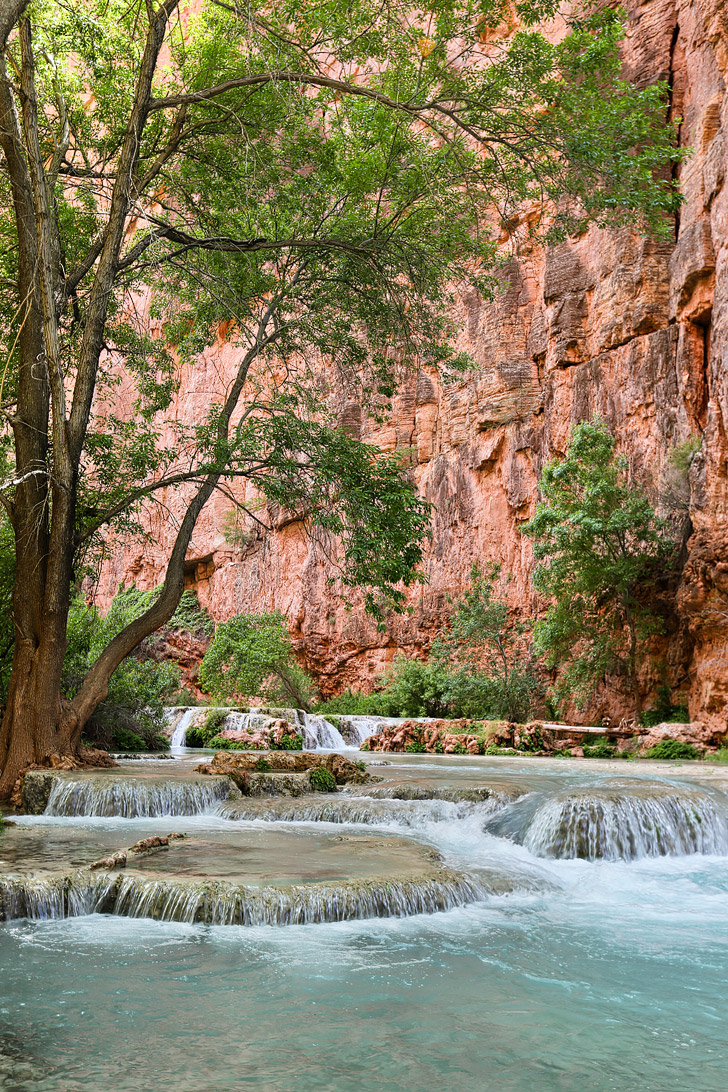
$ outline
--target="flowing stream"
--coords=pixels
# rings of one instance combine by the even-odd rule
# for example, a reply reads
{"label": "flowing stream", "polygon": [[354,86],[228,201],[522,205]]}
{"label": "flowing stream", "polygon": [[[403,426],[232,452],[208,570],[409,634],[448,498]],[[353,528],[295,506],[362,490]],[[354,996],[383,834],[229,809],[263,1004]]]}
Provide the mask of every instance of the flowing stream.
{"label": "flowing stream", "polygon": [[[0,835],[0,965],[0,1088],[5,1092],[165,1092],[417,1092],[438,1088],[458,1092],[724,1092],[728,1076],[725,1024],[728,965],[728,777],[719,769],[619,764],[404,754],[370,770],[384,780],[327,796],[231,799],[223,781],[194,776],[192,760],[129,763],[120,773],[56,776],[43,815],[19,817],[17,827]],[[154,833],[183,832],[188,838],[119,872],[87,872],[90,861]]]}

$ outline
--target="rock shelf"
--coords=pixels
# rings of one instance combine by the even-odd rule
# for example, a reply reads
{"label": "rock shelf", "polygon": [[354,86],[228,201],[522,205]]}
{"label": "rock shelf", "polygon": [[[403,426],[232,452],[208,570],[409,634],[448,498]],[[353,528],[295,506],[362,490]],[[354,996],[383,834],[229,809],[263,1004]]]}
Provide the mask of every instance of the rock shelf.
{"label": "rock shelf", "polygon": [[[82,867],[58,867],[21,872],[16,868],[19,858],[28,864],[30,843],[37,828],[19,826],[5,835],[0,856],[0,920],[61,918],[96,913],[118,916],[218,925],[301,924],[436,912],[480,900],[499,885],[497,878],[476,878],[447,869],[436,851],[396,836],[289,832],[259,829],[181,837],[177,834],[150,836]],[[58,858],[93,854],[99,841],[96,831],[44,828],[44,860],[52,858],[52,845],[55,841]]]}

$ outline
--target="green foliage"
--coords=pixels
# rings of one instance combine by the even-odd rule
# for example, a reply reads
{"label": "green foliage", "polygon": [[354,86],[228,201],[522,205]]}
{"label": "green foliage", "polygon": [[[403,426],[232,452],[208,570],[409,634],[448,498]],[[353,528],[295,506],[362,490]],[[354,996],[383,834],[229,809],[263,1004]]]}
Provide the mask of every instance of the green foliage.
{"label": "green foliage", "polygon": [[299,751],[303,750],[303,746],[304,742],[303,737],[299,734],[283,734],[276,749]]}
{"label": "green foliage", "polygon": [[128,728],[115,728],[112,732],[111,743],[114,750],[122,752],[142,752],[148,750],[145,740],[137,733]]}
{"label": "green foliage", "polygon": [[388,716],[390,705],[388,696],[382,692],[368,693],[354,692],[349,688],[340,694],[319,702],[315,706],[315,712],[328,718],[341,715]]}
{"label": "green foliage", "polygon": [[257,697],[270,704],[284,703],[299,708],[310,709],[314,690],[313,680],[295,661],[292,643],[282,613],[275,611],[268,613],[238,615],[219,625],[202,661],[199,675],[201,684],[218,698],[230,698],[238,696]]}
{"label": "green foliage", "polygon": [[366,763],[362,760],[356,760],[354,763],[355,767],[361,772],[367,772],[367,767]]}
{"label": "green foliage", "polygon": [[229,714],[230,710],[226,708],[213,708],[206,715],[200,730],[204,735],[208,735],[211,739],[223,725]]}
{"label": "green foliage", "polygon": [[723,745],[723,746],[713,753],[705,756],[705,760],[712,763],[724,764],[728,764],[728,746]]}
{"label": "green foliage", "polygon": [[185,746],[195,748],[204,748],[209,746],[212,739],[216,733],[217,729],[208,734],[202,727],[192,726],[187,729],[185,740]]}
{"label": "green foliage", "polygon": [[683,703],[674,704],[670,687],[666,682],[658,686],[656,703],[648,710],[644,710],[640,716],[640,723],[643,727],[650,728],[662,723],[686,723],[690,719],[688,706]]}
{"label": "green foliage", "polygon": [[440,664],[412,659],[400,654],[396,656],[392,664],[383,677],[383,689],[380,694],[381,707],[388,711],[382,715],[405,717],[439,717],[446,714],[448,705],[448,676],[446,671]]}
{"label": "green foliage", "polygon": [[592,744],[584,744],[583,749],[585,759],[586,758],[611,759],[620,757],[620,753],[615,745],[608,743],[605,737],[601,737],[594,740]]}
{"label": "green foliage", "polygon": [[320,766],[312,769],[309,774],[309,781],[313,791],[330,793],[338,791],[335,779],[331,772],[326,767]]}
{"label": "green foliage", "polygon": [[265,758],[262,755],[257,761],[254,768],[256,772],[266,773],[272,771],[272,766],[270,762]]}
{"label": "green foliage", "polygon": [[433,645],[432,656],[440,665],[448,665],[447,702],[451,715],[475,718],[506,719],[522,723],[528,719],[538,688],[538,682],[532,663],[523,625],[511,619],[507,603],[496,595],[495,583],[500,574],[500,566],[494,565],[484,571],[475,563],[471,570],[471,586],[458,600],[446,635]]}
{"label": "green foliage", "polygon": [[533,539],[537,565],[534,572],[534,587],[553,601],[544,620],[535,627],[536,647],[560,673],[556,691],[557,700],[570,695],[583,705],[607,674],[623,673],[637,689],[637,674],[648,640],[664,628],[655,591],[675,552],[648,498],[628,480],[626,459],[616,454],[616,443],[603,422],[597,419],[579,424],[573,429],[566,456],[545,465],[539,485],[544,499],[537,505],[535,515],[521,530]]}
{"label": "green foliage", "polygon": [[323,713],[374,715],[397,717],[439,717],[505,719],[526,722],[538,691],[538,681],[533,667],[522,627],[510,619],[507,604],[495,596],[494,583],[500,569],[496,566],[484,572],[475,564],[471,570],[472,586],[457,602],[447,634],[433,643],[429,659],[425,662],[399,653],[379,681],[380,690],[372,694],[360,694],[349,691],[318,705],[317,711]]}
{"label": "green foliage", "polygon": [[645,751],[645,757],[653,759],[666,760],[682,759],[687,760],[696,760],[702,757],[701,752],[692,745],[688,743],[672,739],[666,739]]}
{"label": "green foliage", "polygon": [[[176,664],[153,659],[153,642],[144,642],[119,667],[110,679],[107,699],[101,703],[84,729],[84,734],[90,742],[106,747],[115,746],[130,750],[158,750],[168,748],[169,742],[161,732],[170,698],[179,689],[180,673]],[[79,596],[72,601],[68,619],[68,642],[63,671],[63,688],[67,697],[73,697],[99,653],[117,633],[146,609],[135,590],[123,589],[115,597],[107,614],[103,616]],[[121,730],[133,733],[142,739],[143,747],[130,747],[116,742]]]}
{"label": "green foliage", "polygon": [[228,738],[221,735],[213,735],[208,741],[205,746],[216,751],[241,751],[257,749],[257,747],[246,742],[234,740]]}
{"label": "green foliage", "polygon": [[417,740],[413,740],[406,744],[404,750],[409,753],[423,753],[427,750],[424,742]]}

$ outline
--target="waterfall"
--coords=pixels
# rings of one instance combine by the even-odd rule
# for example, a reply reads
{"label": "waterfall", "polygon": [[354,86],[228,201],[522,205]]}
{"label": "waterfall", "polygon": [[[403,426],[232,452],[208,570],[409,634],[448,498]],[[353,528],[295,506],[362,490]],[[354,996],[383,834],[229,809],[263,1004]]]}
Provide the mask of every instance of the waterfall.
{"label": "waterfall", "polygon": [[299,710],[306,748],[310,750],[338,750],[345,749],[349,746],[337,728],[324,717],[304,712]]}
{"label": "waterfall", "polygon": [[519,841],[534,854],[543,857],[617,860],[669,855],[676,856],[696,853],[725,855],[728,851],[728,819],[708,794],[661,787],[656,789],[642,789],[598,788],[556,796],[543,802],[537,807]]}
{"label": "waterfall", "polygon": [[339,726],[342,733],[349,741],[349,746],[360,747],[364,740],[379,733],[383,727],[401,723],[401,718],[394,718],[378,716],[354,715],[342,715],[339,719]]}
{"label": "waterfall", "polygon": [[170,744],[171,748],[181,748],[186,746],[186,737],[187,731],[193,724],[199,715],[207,710],[196,707],[177,707],[170,712],[170,721],[174,714],[181,714],[172,732],[170,739]]}
{"label": "waterfall", "polygon": [[434,874],[412,879],[367,880],[274,887],[250,887],[225,881],[172,880],[129,873],[92,877],[82,872],[48,878],[0,878],[0,920],[27,917],[37,920],[103,913],[126,917],[218,925],[291,925],[434,913],[481,900],[491,893],[491,884],[440,868]]}
{"label": "waterfall", "polygon": [[[348,743],[336,727],[324,717],[291,708],[255,707],[246,712],[231,710],[220,725],[219,732],[228,730],[253,732],[271,726],[275,719],[286,719],[297,732],[303,734],[305,747],[309,750],[340,750],[359,745],[360,740],[367,736],[355,734],[352,744]],[[168,723],[178,717],[171,734],[170,743],[172,748],[185,747],[187,730],[201,717],[215,710],[205,707],[176,707],[168,712]]]}
{"label": "waterfall", "polygon": [[232,783],[226,778],[203,777],[196,779],[150,780],[140,778],[111,776],[77,778],[54,777],[44,814],[54,816],[93,816],[131,818],[194,815],[211,811],[219,802],[228,798]]}

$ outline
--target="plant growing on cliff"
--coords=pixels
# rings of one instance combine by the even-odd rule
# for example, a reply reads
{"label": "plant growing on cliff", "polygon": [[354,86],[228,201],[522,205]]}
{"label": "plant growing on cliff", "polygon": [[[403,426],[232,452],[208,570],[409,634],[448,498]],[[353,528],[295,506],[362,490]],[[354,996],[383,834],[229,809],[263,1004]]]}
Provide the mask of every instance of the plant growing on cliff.
{"label": "plant growing on cliff", "polygon": [[266,613],[235,616],[226,622],[219,624],[202,660],[199,676],[201,685],[218,699],[245,697],[258,698],[264,703],[272,705],[287,705],[295,708],[310,709],[314,694],[313,679],[296,663],[293,646],[284,617],[279,611]]}
{"label": "plant growing on cliff", "polygon": [[[306,0],[251,5],[205,0],[179,18],[180,0],[4,0],[0,10],[0,190],[0,345],[3,359],[0,499],[12,523],[15,544],[14,657],[0,739],[0,795],[8,792],[25,764],[76,753],[82,732],[123,659],[173,615],[183,590],[185,560],[198,517],[215,490],[267,529],[298,520],[339,564],[344,584],[365,586],[371,610],[402,604],[402,585],[416,579],[428,514],[401,465],[338,428],[335,407],[352,398],[383,414],[406,369],[420,363],[453,370],[464,364],[449,348],[448,283],[491,287],[479,272],[494,260],[500,232],[517,233],[523,207],[545,199],[559,209],[552,237],[585,223],[643,222],[658,229],[678,201],[667,165],[676,158],[673,128],[665,123],[666,86],[637,87],[620,78],[621,16],[610,11],[574,18],[557,44],[526,25],[558,8],[556,0],[528,0],[517,7],[526,29],[498,44],[490,31],[510,8],[504,0],[433,0],[426,9],[411,0],[311,4]],[[173,533],[164,583],[153,603],[101,648],[71,699],[61,688],[68,616],[76,574],[93,559],[102,537],[140,534],[156,502]],[[170,407],[180,369],[197,367],[200,350],[220,338],[233,343],[230,370],[208,392],[201,423],[184,425]]]}
{"label": "plant growing on cliff", "polygon": [[458,716],[500,718],[518,722],[527,721],[538,687],[538,681],[532,663],[524,625],[511,617],[507,602],[497,596],[495,583],[500,573],[500,566],[494,564],[484,571],[475,563],[471,570],[471,585],[458,600],[446,635],[433,645],[433,657],[450,666],[449,699],[451,708]]}
{"label": "plant growing on cliff", "polygon": [[618,674],[628,679],[637,714],[641,707],[638,674],[648,641],[662,630],[664,623],[657,593],[658,584],[674,555],[674,547],[647,496],[628,478],[626,458],[616,453],[616,441],[603,422],[597,419],[574,426],[565,458],[555,459],[545,466],[539,483],[542,496],[533,517],[521,530],[533,539],[536,564],[533,578],[535,587],[552,601],[545,618],[535,626],[535,641],[550,667],[558,669],[557,698],[571,697],[584,705],[606,676]]}

